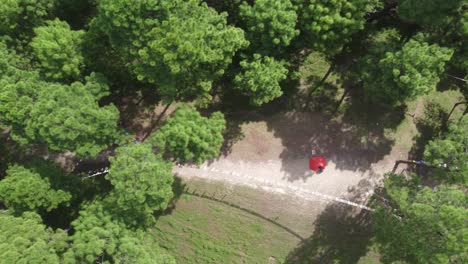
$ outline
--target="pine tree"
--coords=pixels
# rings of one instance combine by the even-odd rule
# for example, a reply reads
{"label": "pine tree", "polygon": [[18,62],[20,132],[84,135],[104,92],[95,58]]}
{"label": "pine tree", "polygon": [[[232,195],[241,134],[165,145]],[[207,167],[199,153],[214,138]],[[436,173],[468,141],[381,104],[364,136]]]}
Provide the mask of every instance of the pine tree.
{"label": "pine tree", "polygon": [[6,172],[6,178],[0,181],[0,201],[5,204],[8,208],[10,210],[16,214],[19,215],[26,211],[49,211],[56,208],[61,204],[67,204],[71,198],[71,194],[59,189],[57,190],[52,188],[49,178],[45,175],[40,175],[39,173],[18,165],[15,165],[8,168]]}
{"label": "pine tree", "polygon": [[202,117],[198,111],[192,107],[184,105],[179,107],[167,121],[149,140],[155,147],[165,155],[181,162],[188,162],[193,161],[199,164],[207,160],[212,159],[218,156],[223,142],[223,132],[226,127],[226,123],[223,114],[219,112],[215,112],[209,117]]}
{"label": "pine tree", "polygon": [[276,61],[273,57],[263,57],[259,54],[254,54],[252,61],[243,60],[240,64],[242,71],[235,77],[234,82],[236,89],[244,92],[249,97],[252,105],[259,106],[281,96],[282,92],[280,82],[286,79],[288,71],[283,62]]}
{"label": "pine tree", "polygon": [[36,35],[32,40],[31,45],[35,54],[39,61],[41,69],[46,78],[50,80],[60,81],[77,80],[81,73],[81,71],[84,66],[84,58],[81,51],[81,44],[84,35],[84,31],[73,31],[67,23],[57,19],[52,21],[47,21],[45,26],[38,27],[34,29]]}

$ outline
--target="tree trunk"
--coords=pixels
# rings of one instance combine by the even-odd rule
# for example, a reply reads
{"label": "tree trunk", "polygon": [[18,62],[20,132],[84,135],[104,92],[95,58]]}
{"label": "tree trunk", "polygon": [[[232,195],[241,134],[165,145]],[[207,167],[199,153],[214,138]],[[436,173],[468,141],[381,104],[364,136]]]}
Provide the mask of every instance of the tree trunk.
{"label": "tree trunk", "polygon": [[[463,101],[465,102],[459,102],[455,103],[448,115],[443,125],[444,127],[448,127],[448,123],[451,116],[454,111],[458,105],[465,104],[465,105],[468,104],[468,101]],[[461,118],[467,113],[468,107],[467,105],[467,107],[461,117]]]}
{"label": "tree trunk", "polygon": [[335,62],[332,62],[332,63],[325,74],[322,78],[308,94],[307,99],[305,106],[305,108],[308,108],[310,103],[312,99],[312,94],[320,87],[321,87],[324,82],[325,82],[332,72],[335,66]]}
{"label": "tree trunk", "polygon": [[333,115],[336,114],[336,113],[338,110],[340,106],[343,102],[348,93],[349,93],[350,89],[345,89],[344,93],[341,98],[337,105],[336,106],[333,112]]}
{"label": "tree trunk", "polygon": [[147,133],[142,140],[142,142],[146,140],[157,125],[160,121],[172,103],[172,100],[171,102],[167,104],[161,113],[158,117],[156,121],[153,123],[152,124],[149,131]]}
{"label": "tree trunk", "polygon": [[308,97],[310,98],[310,97],[315,90],[316,90],[325,82],[332,72],[334,68],[335,64],[333,61],[326,73],[323,77],[309,93]]}
{"label": "tree trunk", "polygon": [[140,103],[144,100],[144,96],[142,96],[135,104],[136,106],[140,106]]}

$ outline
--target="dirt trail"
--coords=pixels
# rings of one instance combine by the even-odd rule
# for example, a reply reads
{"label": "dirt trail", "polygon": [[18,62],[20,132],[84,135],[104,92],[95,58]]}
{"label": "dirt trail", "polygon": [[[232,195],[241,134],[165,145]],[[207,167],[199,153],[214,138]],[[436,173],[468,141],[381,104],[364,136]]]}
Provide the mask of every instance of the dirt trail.
{"label": "dirt trail", "polygon": [[[367,138],[371,139],[364,143],[361,138],[353,136],[348,127],[336,123],[328,124],[329,120],[324,120],[318,114],[296,113],[286,113],[271,117],[263,121],[257,121],[243,124],[241,128],[244,135],[243,139],[234,144],[230,153],[212,162],[206,162],[199,166],[189,165],[175,167],[174,172],[178,175],[185,178],[197,177],[209,180],[221,180],[232,184],[253,187],[276,193],[280,193],[298,197],[305,200],[314,201],[330,201],[343,203],[368,209],[365,204],[382,178],[384,173],[391,170],[395,160],[407,158],[407,152],[386,139],[378,138],[377,133],[370,132]],[[314,154],[324,155],[328,160],[328,166],[322,174],[312,174],[308,167],[308,158]]]}

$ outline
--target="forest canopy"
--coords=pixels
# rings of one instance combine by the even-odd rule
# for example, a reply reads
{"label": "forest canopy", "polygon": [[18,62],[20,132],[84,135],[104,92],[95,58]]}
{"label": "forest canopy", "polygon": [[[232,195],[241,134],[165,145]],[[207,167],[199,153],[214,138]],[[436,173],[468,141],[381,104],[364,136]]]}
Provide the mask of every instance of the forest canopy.
{"label": "forest canopy", "polygon": [[[348,131],[350,120],[359,118],[363,127],[353,128],[368,150],[373,147],[374,133],[391,134],[406,123],[390,120],[384,125],[367,119],[371,106],[380,117],[408,115],[413,102],[435,92],[456,91],[467,102],[468,50],[468,4],[465,0],[139,0],[2,0],[0,4],[0,263],[175,263],[177,258],[169,253],[171,248],[150,238],[147,230],[157,225],[160,215],[170,214],[180,195],[174,166],[206,164],[228,153],[233,144],[243,137],[242,124],[279,112],[318,114],[331,124],[318,124],[310,131],[334,128]],[[456,119],[440,107],[432,108],[427,122],[415,119],[417,130],[424,126],[427,130],[402,148],[419,148],[414,157],[430,165],[430,171],[380,175],[384,183],[372,200],[373,242],[383,263],[461,263],[467,259],[467,228],[468,122],[465,109]],[[330,139],[327,145],[352,148],[336,139]],[[296,145],[287,150],[296,155],[307,147]],[[307,66],[318,64],[320,74],[307,72]],[[278,138],[283,132],[265,124]],[[422,103],[410,111],[421,112]],[[291,126],[287,131],[304,132]]]}

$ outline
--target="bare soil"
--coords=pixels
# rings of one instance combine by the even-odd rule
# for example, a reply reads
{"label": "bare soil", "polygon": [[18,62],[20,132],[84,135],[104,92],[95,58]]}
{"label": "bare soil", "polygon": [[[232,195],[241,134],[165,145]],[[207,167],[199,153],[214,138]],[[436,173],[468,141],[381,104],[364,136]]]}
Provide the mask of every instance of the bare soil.
{"label": "bare soil", "polygon": [[[232,145],[231,151],[216,160],[204,163],[200,166],[186,165],[175,168],[174,172],[183,178],[197,177],[209,180],[218,180],[237,185],[242,185],[277,193],[281,193],[298,197],[311,201],[323,201],[365,205],[373,190],[382,179],[384,173],[391,171],[396,159],[407,159],[407,151],[399,144],[381,134],[371,132],[366,136],[356,135],[351,124],[345,124],[330,120],[316,113],[295,113],[289,112],[266,117],[262,120],[248,121],[241,124],[242,139]],[[328,164],[324,172],[320,174],[315,174],[308,169],[308,159],[314,155],[322,155],[327,158]]]}

